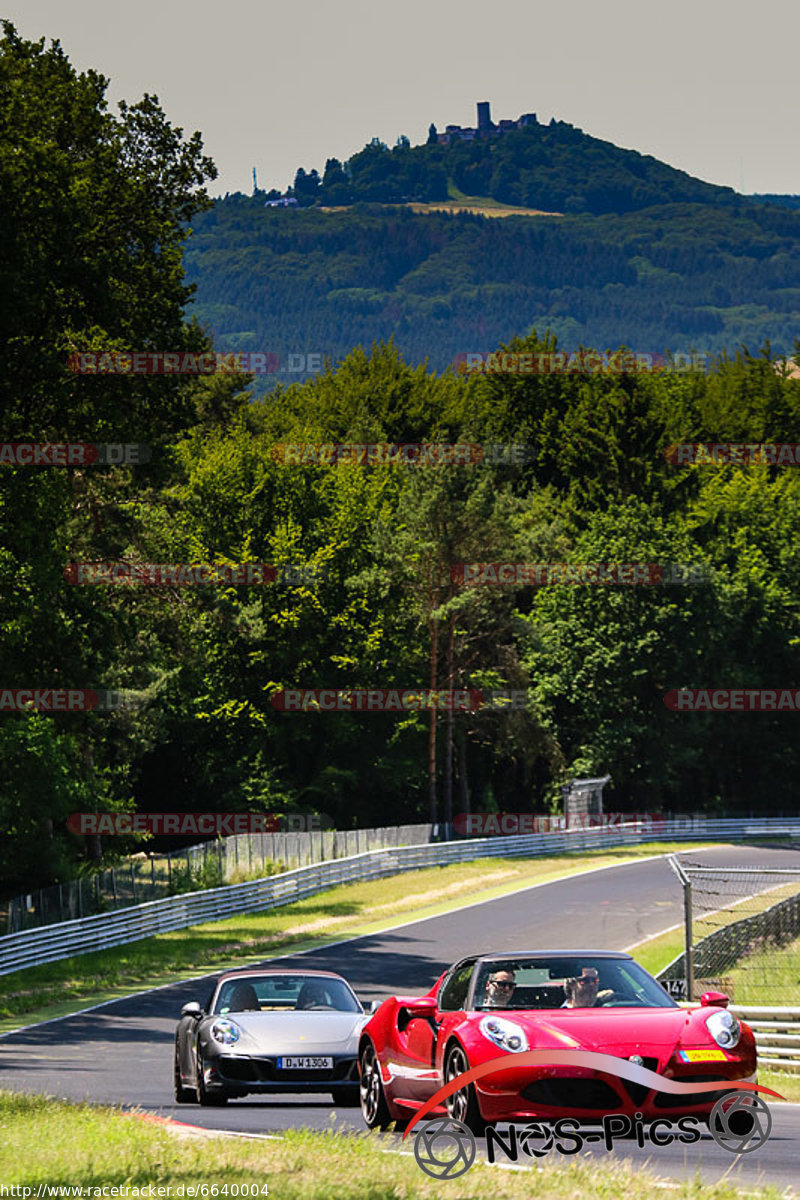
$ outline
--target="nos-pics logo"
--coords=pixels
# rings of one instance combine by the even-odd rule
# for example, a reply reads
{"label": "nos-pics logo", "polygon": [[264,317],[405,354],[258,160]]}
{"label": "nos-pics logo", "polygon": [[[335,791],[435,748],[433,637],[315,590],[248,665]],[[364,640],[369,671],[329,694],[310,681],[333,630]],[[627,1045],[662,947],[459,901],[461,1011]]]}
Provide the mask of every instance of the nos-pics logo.
{"label": "nos-pics logo", "polygon": [[[495,1148],[499,1145],[508,1161],[518,1162],[520,1150],[529,1158],[539,1158],[552,1149],[568,1154],[579,1153],[585,1143],[602,1142],[609,1151],[616,1137],[629,1137],[634,1125],[629,1117],[603,1117],[603,1132],[581,1132],[577,1121],[570,1119],[559,1121],[553,1127],[536,1123],[521,1127],[510,1126],[504,1137],[490,1129],[487,1135],[490,1162],[495,1162]],[[456,1179],[468,1171],[476,1159],[477,1139],[466,1125],[449,1116],[426,1121],[415,1136],[414,1154],[419,1167],[428,1175],[438,1180]],[[771,1133],[772,1121],[767,1104],[755,1093],[726,1094],[717,1101],[709,1117],[709,1130],[716,1143],[732,1154],[750,1153],[764,1145]],[[683,1118],[678,1127],[682,1132],[678,1140],[689,1142],[700,1140],[700,1130],[687,1128],[686,1122],[698,1123],[696,1118]],[[658,1135],[650,1138],[654,1145],[668,1145],[674,1138],[670,1135],[664,1136],[664,1127],[672,1128],[672,1122],[662,1119],[652,1125],[659,1126]],[[644,1131],[640,1126],[636,1131],[636,1139],[640,1145],[644,1144]],[[563,1132],[568,1140],[567,1146],[556,1140]]]}

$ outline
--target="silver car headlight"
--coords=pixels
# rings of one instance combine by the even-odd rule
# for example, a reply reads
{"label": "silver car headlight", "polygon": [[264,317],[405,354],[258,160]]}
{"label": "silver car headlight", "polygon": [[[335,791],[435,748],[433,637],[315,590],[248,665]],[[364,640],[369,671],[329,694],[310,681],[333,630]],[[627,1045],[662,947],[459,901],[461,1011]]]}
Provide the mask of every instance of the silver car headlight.
{"label": "silver car headlight", "polygon": [[229,1045],[236,1043],[239,1039],[241,1032],[239,1028],[233,1021],[223,1018],[214,1022],[211,1027],[211,1033],[213,1038],[218,1042]]}
{"label": "silver car headlight", "polygon": [[738,1044],[741,1034],[741,1025],[735,1016],[726,1010],[714,1012],[706,1018],[706,1025],[712,1037],[721,1048],[730,1049]]}
{"label": "silver car headlight", "polygon": [[479,1028],[483,1035],[501,1049],[513,1052],[520,1052],[528,1050],[529,1046],[525,1031],[516,1023],[503,1017],[486,1016],[480,1022]]}

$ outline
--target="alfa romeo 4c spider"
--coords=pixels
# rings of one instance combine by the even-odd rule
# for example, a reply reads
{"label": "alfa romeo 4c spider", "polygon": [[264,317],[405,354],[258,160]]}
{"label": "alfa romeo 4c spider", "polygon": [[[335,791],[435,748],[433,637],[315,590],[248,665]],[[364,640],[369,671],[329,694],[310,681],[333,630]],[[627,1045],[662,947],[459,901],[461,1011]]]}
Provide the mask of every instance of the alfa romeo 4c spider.
{"label": "alfa romeo 4c spider", "polygon": [[[487,1122],[574,1119],[592,1122],[607,1114],[641,1115],[645,1121],[694,1115],[706,1118],[723,1091],[714,1090],[680,1094],[660,1089],[649,1071],[667,1080],[694,1083],[757,1082],[754,1033],[727,1010],[728,998],[720,992],[707,992],[698,1004],[683,1008],[629,954],[598,951],[533,951],[468,957],[444,972],[425,997],[395,996],[384,1001],[361,1031],[359,1042],[360,1099],[363,1117],[370,1128],[407,1123],[418,1109],[453,1079],[490,1061],[520,1056],[519,1068],[502,1063],[503,1070],[476,1077],[435,1105],[430,1115],[449,1115],[480,1133]],[[577,1063],[580,1056],[559,1051],[589,1051],[627,1062],[622,1075]],[[547,1051],[536,1063],[524,1063],[525,1051]],[[646,1071],[631,1072],[630,1063]]]}

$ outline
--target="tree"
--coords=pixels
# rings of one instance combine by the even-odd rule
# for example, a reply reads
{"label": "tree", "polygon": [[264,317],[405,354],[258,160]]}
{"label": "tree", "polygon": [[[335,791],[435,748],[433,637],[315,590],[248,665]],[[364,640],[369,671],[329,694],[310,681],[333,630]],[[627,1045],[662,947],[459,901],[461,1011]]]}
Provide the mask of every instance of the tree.
{"label": "tree", "polygon": [[438,144],[438,137],[437,128],[433,122],[429,127],[428,135],[426,145],[434,145]]}
{"label": "tree", "polygon": [[[209,344],[200,327],[183,319],[193,289],[184,282],[181,254],[189,220],[209,202],[202,183],[217,174],[197,133],[184,142],[183,131],[170,126],[153,95],[110,115],[104,96],[109,81],[93,70],[77,74],[59,45],[24,41],[8,21],[0,45],[0,220],[5,234],[0,274],[0,334],[6,353],[0,388],[3,440],[148,443],[154,462],[135,479],[131,468],[1,468],[0,478],[0,622],[4,631],[0,653],[0,674],[6,687],[115,687],[154,679],[159,655],[148,650],[121,596],[65,585],[64,569],[69,560],[121,558],[130,541],[130,511],[139,489],[163,482],[169,475],[164,443],[196,418],[192,387],[185,379],[143,375],[90,378],[66,369],[70,352],[139,350],[204,351]],[[129,802],[132,764],[150,742],[149,717],[134,722],[129,715],[72,713],[42,717],[7,714],[2,748],[10,789],[29,802],[31,810],[4,823],[14,831],[12,859],[24,864],[35,858],[43,826],[72,797],[97,807],[125,807]],[[52,775],[53,798],[45,787],[22,787],[15,764],[25,746],[31,782]],[[58,852],[48,845],[41,870],[55,872]],[[67,768],[75,775],[73,789],[64,784]]]}
{"label": "tree", "polygon": [[182,130],[171,127],[152,95],[131,106],[121,102],[119,118],[109,114],[104,96],[109,81],[93,70],[78,75],[55,40],[47,51],[43,40],[28,43],[6,20],[0,48],[0,105],[4,114],[0,138],[0,218],[4,244],[0,270],[0,339],[6,351],[0,386],[0,413],[17,438],[35,436],[56,439],[60,433],[120,442],[160,437],[180,426],[192,411],[178,381],[144,376],[90,380],[67,371],[67,356],[74,351],[148,349],[202,351],[207,345],[199,330],[183,323],[183,311],[193,292],[183,281],[181,250],[192,216],[209,203],[202,183],[217,176],[212,162],[203,155],[199,132],[184,142]]}
{"label": "tree", "polygon": [[335,158],[329,158],[326,163],[322,181],[321,198],[324,203],[331,205],[344,205],[351,203],[352,195],[349,179],[340,161]]}
{"label": "tree", "polygon": [[292,191],[300,206],[308,206],[316,202],[319,196],[321,182],[317,170],[313,168],[308,174],[301,166],[296,174]]}

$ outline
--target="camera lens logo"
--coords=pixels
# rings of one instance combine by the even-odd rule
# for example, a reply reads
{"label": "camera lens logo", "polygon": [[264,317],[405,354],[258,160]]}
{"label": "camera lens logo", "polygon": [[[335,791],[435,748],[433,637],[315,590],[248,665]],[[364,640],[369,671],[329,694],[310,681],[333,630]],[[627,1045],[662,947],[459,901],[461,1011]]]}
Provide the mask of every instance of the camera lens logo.
{"label": "camera lens logo", "polygon": [[755,1093],[740,1094],[734,1096],[726,1095],[716,1102],[709,1118],[709,1129],[715,1141],[725,1149],[734,1154],[750,1153],[760,1148],[768,1140],[772,1127],[772,1118],[767,1104]]}
{"label": "camera lens logo", "polygon": [[522,1150],[530,1157],[543,1157],[552,1149],[554,1140],[554,1130],[549,1126],[537,1123],[530,1123],[521,1130],[518,1136],[518,1143]]}
{"label": "camera lens logo", "polygon": [[464,1174],[473,1164],[476,1153],[476,1140],[469,1128],[457,1120],[447,1117],[428,1121],[420,1127],[415,1139],[414,1154],[419,1167],[431,1177],[437,1179],[454,1179]]}

